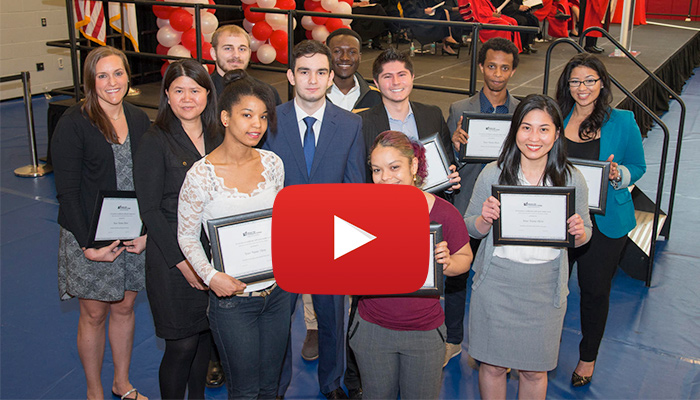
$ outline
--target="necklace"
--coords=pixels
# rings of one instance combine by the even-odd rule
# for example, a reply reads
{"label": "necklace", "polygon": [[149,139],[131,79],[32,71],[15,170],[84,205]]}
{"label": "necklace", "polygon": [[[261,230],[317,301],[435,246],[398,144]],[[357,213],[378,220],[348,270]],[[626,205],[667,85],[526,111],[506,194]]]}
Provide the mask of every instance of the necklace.
{"label": "necklace", "polygon": [[120,110],[119,114],[116,117],[108,116],[111,120],[116,121],[118,120],[124,115],[123,110]]}

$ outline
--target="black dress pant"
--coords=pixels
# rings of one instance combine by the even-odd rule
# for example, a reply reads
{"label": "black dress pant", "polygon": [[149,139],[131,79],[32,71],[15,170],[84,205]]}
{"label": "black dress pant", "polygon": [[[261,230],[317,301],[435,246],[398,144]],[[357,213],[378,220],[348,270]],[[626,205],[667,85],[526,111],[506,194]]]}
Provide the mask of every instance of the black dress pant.
{"label": "black dress pant", "polygon": [[607,319],[612,279],[616,271],[621,254],[627,241],[627,235],[615,239],[607,237],[599,231],[593,215],[590,216],[593,222],[593,231],[591,239],[586,245],[573,249],[569,249],[569,267],[571,272],[574,262],[578,263],[577,272],[581,301],[580,306],[582,339],[579,346],[580,360],[586,362],[595,361],[604,332]]}
{"label": "black dress pant", "polygon": [[[518,12],[511,14],[504,14],[516,20],[519,26],[539,27],[539,21],[530,11],[522,12],[518,11]],[[520,34],[521,36],[522,46],[525,47],[532,44],[536,35],[532,33],[527,33],[521,32]]]}

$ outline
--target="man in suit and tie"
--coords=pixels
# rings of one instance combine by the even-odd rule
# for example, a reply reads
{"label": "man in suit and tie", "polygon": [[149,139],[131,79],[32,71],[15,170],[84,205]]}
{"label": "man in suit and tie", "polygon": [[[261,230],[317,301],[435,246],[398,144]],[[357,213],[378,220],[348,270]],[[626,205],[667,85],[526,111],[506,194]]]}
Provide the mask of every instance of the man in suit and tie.
{"label": "man in suit and tie", "polygon": [[[285,185],[324,183],[364,183],[365,146],[361,129],[361,118],[326,101],[326,92],[332,83],[331,54],[329,48],[317,41],[307,40],[296,45],[291,55],[291,68],[287,72],[288,81],[294,86],[295,98],[277,107],[278,132],[267,135],[263,148],[273,151],[282,159],[285,169]],[[319,350],[318,378],[321,392],[328,398],[348,398],[339,384],[343,373],[345,348],[344,337],[344,296],[312,295],[318,320]],[[288,347],[278,393],[283,396],[290,382],[292,369],[291,345]],[[297,294],[292,296],[292,309],[296,308]]]}
{"label": "man in suit and tie", "polygon": [[[468,134],[462,128],[462,117],[464,112],[507,114],[512,114],[519,103],[507,90],[508,81],[514,74],[519,62],[518,48],[509,40],[497,36],[485,42],[479,50],[478,61],[484,82],[482,90],[473,96],[456,102],[451,105],[447,124],[451,132],[455,150],[459,150],[460,146],[468,142]],[[468,274],[445,278],[445,322],[447,329],[445,365],[454,357],[460,354],[463,337],[463,328]],[[463,215],[469,203],[476,180],[484,165],[479,163],[468,163],[460,169],[461,188],[453,193],[453,204]],[[479,240],[470,240],[473,252],[477,251]]]}

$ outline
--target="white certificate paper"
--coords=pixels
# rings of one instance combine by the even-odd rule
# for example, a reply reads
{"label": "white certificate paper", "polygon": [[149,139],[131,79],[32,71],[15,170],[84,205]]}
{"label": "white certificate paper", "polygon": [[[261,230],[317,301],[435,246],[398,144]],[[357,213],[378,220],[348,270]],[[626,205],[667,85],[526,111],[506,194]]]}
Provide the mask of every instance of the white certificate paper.
{"label": "white certificate paper", "polygon": [[94,241],[113,241],[119,239],[133,239],[140,236],[142,229],[142,223],[139,212],[138,203],[136,198],[127,198],[105,197],[102,202]]}
{"label": "white certificate paper", "polygon": [[576,165],[576,167],[584,176],[588,189],[588,205],[592,208],[600,208],[600,201],[601,183],[604,177],[602,176],[604,171],[602,168],[582,165]]}
{"label": "white certificate paper", "polygon": [[511,124],[510,120],[471,119],[469,119],[468,132],[469,138],[466,147],[466,157],[492,158],[497,159],[500,154],[502,145],[508,133]]}
{"label": "white certificate paper", "polygon": [[237,279],[273,270],[272,269],[271,246],[271,218],[265,218],[230,225],[218,228],[218,233],[221,252],[223,272]]}
{"label": "white certificate paper", "polygon": [[424,144],[426,152],[426,159],[428,174],[424,183],[424,187],[427,190],[441,185],[449,180],[447,171],[445,169],[443,161],[435,141],[431,141]]}
{"label": "white certificate paper", "polygon": [[505,239],[518,239],[535,240],[539,239],[550,240],[567,240],[567,196],[563,194],[549,194],[545,195],[533,194],[502,193],[500,197],[501,207],[501,237]]}

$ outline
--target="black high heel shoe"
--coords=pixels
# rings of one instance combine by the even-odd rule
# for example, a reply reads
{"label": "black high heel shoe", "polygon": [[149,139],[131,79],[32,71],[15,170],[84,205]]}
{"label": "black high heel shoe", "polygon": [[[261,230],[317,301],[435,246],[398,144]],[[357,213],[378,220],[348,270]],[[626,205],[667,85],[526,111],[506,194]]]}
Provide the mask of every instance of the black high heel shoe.
{"label": "black high heel shoe", "polygon": [[571,382],[573,387],[581,387],[589,384],[592,380],[592,376],[581,376],[574,371],[572,374]]}
{"label": "black high heel shoe", "polygon": [[459,54],[455,51],[453,50],[454,53],[449,53],[451,52],[446,51],[445,47],[442,47],[441,49],[441,53],[444,57],[445,55],[449,56],[453,56],[457,57]]}

